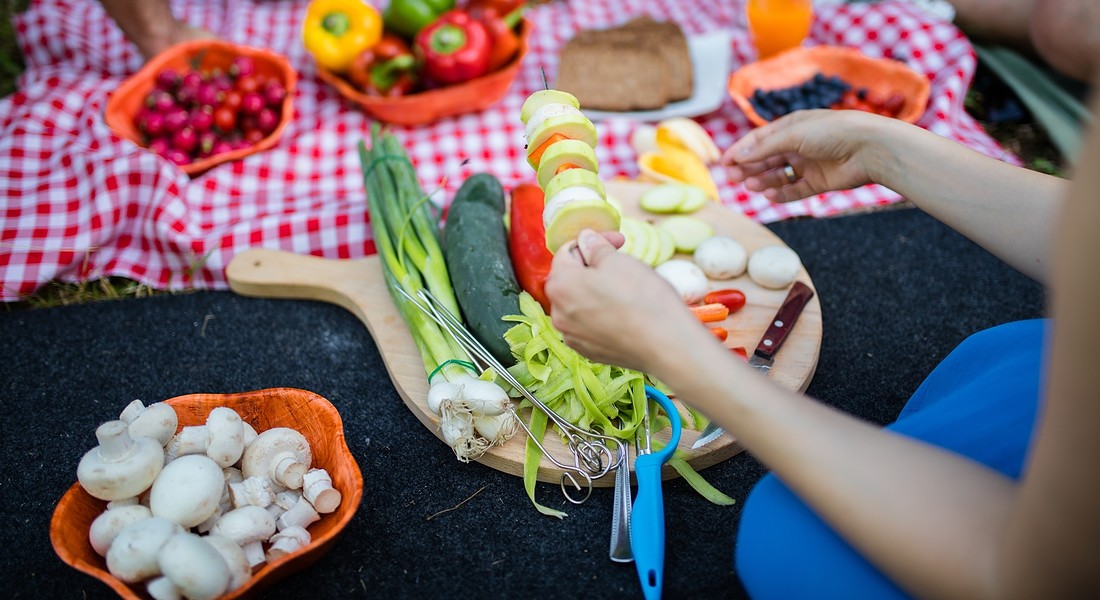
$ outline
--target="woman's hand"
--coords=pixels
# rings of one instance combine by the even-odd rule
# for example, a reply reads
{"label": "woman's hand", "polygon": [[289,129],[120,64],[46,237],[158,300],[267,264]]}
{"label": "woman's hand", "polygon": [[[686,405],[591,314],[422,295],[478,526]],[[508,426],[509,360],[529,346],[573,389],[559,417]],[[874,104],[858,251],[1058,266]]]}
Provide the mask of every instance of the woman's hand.
{"label": "woman's hand", "polygon": [[[728,166],[731,180],[744,183],[752,191],[763,191],[766,197],[774,202],[787,202],[829,191],[854,188],[873,181],[870,162],[877,157],[871,148],[879,130],[889,127],[890,119],[858,111],[840,111],[823,109],[795,112],[754,130],[731,146],[722,156],[722,163]],[[785,172],[786,164],[793,168],[793,180],[789,169]]]}
{"label": "woman's hand", "polygon": [[576,246],[569,245],[556,252],[545,288],[552,305],[552,323],[562,334],[567,344],[594,361],[650,372],[662,352],[686,336],[680,333],[700,328],[677,293],[648,266],[627,255],[616,251],[616,245],[621,245],[621,236],[612,233],[610,238],[586,229],[580,235]]}

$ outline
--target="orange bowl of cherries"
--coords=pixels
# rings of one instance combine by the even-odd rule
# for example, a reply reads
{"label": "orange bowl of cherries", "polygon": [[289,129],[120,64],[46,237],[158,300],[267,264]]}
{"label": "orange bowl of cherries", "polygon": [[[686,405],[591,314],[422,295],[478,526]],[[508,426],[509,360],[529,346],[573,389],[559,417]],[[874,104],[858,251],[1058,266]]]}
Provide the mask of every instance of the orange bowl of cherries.
{"label": "orange bowl of cherries", "polygon": [[195,176],[217,165],[273,147],[293,116],[292,100],[298,75],[286,58],[268,50],[239,45],[220,40],[200,40],[176,45],[156,56],[114,92],[107,103],[104,120],[116,134],[154,152],[175,164],[188,175]]}

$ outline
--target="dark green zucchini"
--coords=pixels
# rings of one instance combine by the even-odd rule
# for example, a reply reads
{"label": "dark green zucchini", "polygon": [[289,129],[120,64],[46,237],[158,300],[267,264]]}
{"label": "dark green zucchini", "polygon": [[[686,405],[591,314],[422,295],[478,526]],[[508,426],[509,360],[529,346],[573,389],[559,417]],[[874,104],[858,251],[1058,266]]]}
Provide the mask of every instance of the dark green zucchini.
{"label": "dark green zucchini", "polygon": [[490,175],[480,174],[470,177],[460,188],[448,210],[444,234],[445,254],[452,285],[468,329],[503,366],[511,366],[515,361],[503,336],[514,323],[502,321],[504,316],[521,314],[518,299],[521,289],[515,278],[508,247],[508,240],[503,221],[505,205],[503,188],[498,180]]}

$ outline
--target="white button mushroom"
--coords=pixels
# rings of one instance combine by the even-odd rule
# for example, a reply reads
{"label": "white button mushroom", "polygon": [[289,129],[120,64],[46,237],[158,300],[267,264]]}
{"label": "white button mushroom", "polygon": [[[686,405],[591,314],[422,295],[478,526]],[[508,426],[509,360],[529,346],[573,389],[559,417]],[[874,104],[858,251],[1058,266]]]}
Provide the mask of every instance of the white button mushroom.
{"label": "white button mushroom", "polygon": [[720,280],[729,279],[739,276],[745,272],[747,261],[747,253],[744,247],[734,239],[724,236],[712,236],[699,244],[693,254],[693,259],[709,278]]}
{"label": "white button mushroom", "polygon": [[174,535],[184,530],[180,525],[163,518],[152,516],[132,523],[124,527],[115,538],[106,555],[106,562],[109,572],[122,581],[129,583],[136,582],[159,574],[160,570],[157,561],[157,555],[162,546]]}
{"label": "white button mushroom", "polygon": [[748,263],[748,272],[751,279],[763,287],[774,289],[782,289],[792,284],[802,267],[799,257],[793,250],[785,246],[773,245],[759,248],[750,256]]}
{"label": "white button mushroom", "polygon": [[153,484],[150,494],[150,508],[155,516],[163,517],[188,528],[194,527],[209,518],[216,510],[222,495],[225,482],[221,468],[211,459],[203,455],[189,455],[180,457],[165,466]]}
{"label": "white button mushroom", "polygon": [[167,403],[161,402],[152,404],[147,407],[139,400],[135,399],[121,413],[119,419],[127,423],[129,432],[132,437],[144,436],[155,439],[163,446],[169,441],[176,432],[178,425],[178,417],[173,407]]}
{"label": "white button mushroom", "polygon": [[149,487],[162,469],[164,462],[164,450],[155,439],[145,437],[131,438],[128,432],[126,423],[119,419],[101,424],[95,432],[100,445],[86,453],[79,462],[77,473],[80,484],[92,496],[106,501],[119,500],[137,496]]}
{"label": "white button mushroom", "polygon": [[176,586],[184,597],[190,600],[212,600],[223,594],[228,588],[231,576],[228,566],[222,556],[212,545],[196,534],[184,532],[171,537],[160,550],[157,557],[160,572]]}
{"label": "white button mushroom", "polygon": [[303,496],[311,503],[318,513],[326,514],[334,511],[339,505],[342,497],[340,491],[333,487],[331,477],[325,469],[312,469],[303,476]]}
{"label": "white button mushroom", "polygon": [[245,450],[241,465],[242,471],[245,478],[256,476],[266,476],[278,484],[291,489],[301,488],[303,475],[309,469],[312,457],[308,441],[302,434],[295,430],[283,427],[277,427],[262,432]]}
{"label": "white button mushroom", "polygon": [[247,583],[252,575],[251,566],[241,546],[229,538],[219,535],[208,535],[203,538],[220,553],[230,572],[230,583],[226,592],[234,591]]}
{"label": "white button mushroom", "polygon": [[274,518],[263,508],[255,506],[245,506],[233,510],[223,515],[211,530],[211,534],[227,537],[242,546],[250,566],[256,566],[264,561],[262,542],[268,539],[276,530],[276,524]]}
{"label": "white button mushroom", "polygon": [[112,542],[123,528],[132,523],[152,516],[151,512],[146,506],[134,505],[110,508],[99,515],[92,523],[89,529],[89,540],[94,550],[101,556],[106,556]]}
{"label": "white button mushroom", "polygon": [[706,275],[700,267],[693,262],[683,259],[672,259],[657,266],[654,271],[672,286],[681,296],[686,303],[693,304],[702,300],[707,293],[709,284]]}
{"label": "white button mushroom", "polygon": [[269,562],[290,554],[309,545],[311,538],[310,533],[305,529],[301,527],[289,527],[272,536],[269,541],[271,545],[267,553],[267,559]]}

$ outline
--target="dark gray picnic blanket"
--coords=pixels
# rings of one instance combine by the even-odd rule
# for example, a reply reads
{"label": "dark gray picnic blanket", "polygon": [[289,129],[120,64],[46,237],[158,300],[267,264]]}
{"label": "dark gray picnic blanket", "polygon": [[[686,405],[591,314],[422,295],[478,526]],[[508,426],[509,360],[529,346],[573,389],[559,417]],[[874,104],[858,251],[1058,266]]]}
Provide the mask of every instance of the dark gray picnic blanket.
{"label": "dark gray picnic blanket", "polygon": [[[54,505],[75,479],[76,462],[94,443],[94,428],[136,397],[151,402],[195,392],[228,393],[275,387],[301,387],[326,397],[342,412],[348,443],[363,473],[365,488],[360,508],[331,551],[310,569],[287,578],[263,594],[271,598],[415,597],[633,598],[640,595],[633,566],[607,560],[612,490],[598,488],[583,507],[565,506],[555,485],[539,484],[539,500],[571,513],[562,521],[538,515],[527,500],[520,479],[477,464],[461,464],[405,407],[390,382],[370,334],[354,316],[335,306],[318,302],[252,299],[225,292],[203,292],[39,310],[0,310],[0,336],[6,352],[0,367],[0,442],[8,457],[0,465],[3,556],[4,596],[18,598],[101,598],[113,595],[105,585],[63,564],[50,547],[48,528]],[[819,292],[825,329],[818,369],[807,393],[876,424],[889,422],[935,364],[969,334],[994,325],[1044,314],[1044,290],[917,209],[903,209],[830,219],[789,221],[768,226],[800,254]],[[679,479],[664,485],[667,538],[665,598],[743,597],[731,558],[742,502],[765,469],[746,452],[702,472],[710,482],[737,500],[731,508],[710,505]],[[456,510],[427,519],[475,495]]]}

